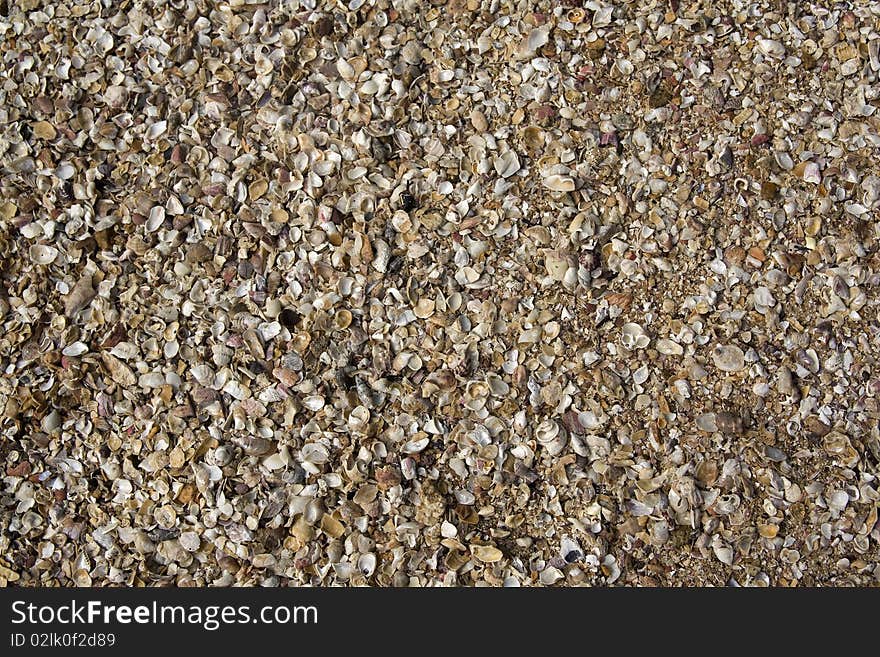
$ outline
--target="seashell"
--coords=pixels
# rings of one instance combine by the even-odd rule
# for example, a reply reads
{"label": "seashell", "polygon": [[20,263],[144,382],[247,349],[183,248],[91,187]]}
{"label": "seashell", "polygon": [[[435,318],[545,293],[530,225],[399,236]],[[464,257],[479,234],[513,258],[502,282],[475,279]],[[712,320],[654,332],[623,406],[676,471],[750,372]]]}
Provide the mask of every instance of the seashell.
{"label": "seashell", "polygon": [[718,497],[714,504],[714,510],[721,515],[730,515],[739,508],[741,501],[740,497],[735,494],[726,494]]}
{"label": "seashell", "polygon": [[[561,325],[555,321],[551,321],[543,326],[543,337],[548,340],[552,340],[559,336],[561,329]],[[570,267],[568,271],[570,271],[574,268]]]}
{"label": "seashell", "polygon": [[[110,350],[110,353],[114,356],[121,359],[126,360],[136,357],[139,353],[138,347],[131,342],[121,341]],[[206,368],[212,377],[213,373],[208,365],[199,365],[193,368],[193,373],[197,369]]]}
{"label": "seashell", "polygon": [[306,443],[301,450],[301,456],[304,461],[317,465],[321,465],[329,460],[329,452],[325,446],[318,443]]}
{"label": "seashell", "polygon": [[458,533],[456,526],[449,522],[445,520],[441,523],[440,531],[441,535],[445,538],[455,538]]}
{"label": "seashell", "polygon": [[275,449],[275,443],[259,436],[236,436],[231,440],[241,448],[243,452],[249,456],[265,456],[270,453]]}
{"label": "seashell", "polygon": [[786,171],[790,171],[793,169],[794,165],[793,159],[791,157],[787,152],[783,151],[776,151],[774,154],[774,158],[776,162],[779,167]]}
{"label": "seashell", "polygon": [[731,547],[716,537],[717,540],[713,540],[712,545],[712,549],[717,559],[727,565],[733,565],[734,553]]}
{"label": "seashell", "polygon": [[390,248],[386,242],[380,239],[374,245],[374,257],[371,264],[375,270],[381,273],[386,273],[388,265],[391,255]]}
{"label": "seashell", "polygon": [[426,435],[423,437],[411,440],[404,444],[402,451],[407,454],[417,454],[424,450],[430,442],[430,437]]}
{"label": "seashell", "polygon": [[71,163],[67,162],[61,162],[55,171],[55,174],[59,179],[64,180],[70,180],[76,174],[76,170]]}
{"label": "seashell", "polygon": [[560,426],[553,420],[545,420],[538,425],[535,430],[535,438],[547,452],[551,456],[556,456],[562,452],[568,442],[568,436],[566,432],[561,430]]}
{"label": "seashell", "polygon": [[760,536],[764,538],[771,539],[775,538],[778,534],[779,526],[774,524],[757,523],[757,530]]}
{"label": "seashell", "polygon": [[484,545],[471,545],[470,550],[473,556],[478,560],[485,563],[494,563],[500,561],[503,557],[502,551],[496,547]]}
{"label": "seashell", "polygon": [[656,344],[656,348],[659,353],[672,356],[679,356],[683,355],[683,347],[678,343],[666,338],[660,338]]}
{"label": "seashell", "polygon": [[31,124],[31,129],[34,136],[40,139],[51,140],[57,136],[57,132],[54,126],[50,123],[46,121],[40,121]]}
{"label": "seashell", "polygon": [[230,395],[237,400],[243,400],[250,396],[250,391],[238,381],[234,379],[230,379],[222,386],[222,391]]}
{"label": "seashell", "polygon": [[768,56],[780,58],[784,57],[786,52],[784,45],[779,41],[777,40],[758,37],[757,42],[759,50],[764,54]]}
{"label": "seashell", "polygon": [[122,361],[108,352],[101,352],[101,358],[105,367],[110,375],[111,379],[118,384],[125,387],[133,387],[137,382],[137,378],[130,368]]}
{"label": "seashell", "polygon": [[645,505],[645,504],[636,500],[630,500],[627,504],[627,508],[631,514],[635,517],[650,516],[653,511],[653,507]]}
{"label": "seashell", "polygon": [[138,386],[144,389],[159,388],[165,384],[165,378],[163,374],[156,372],[148,372],[141,375],[138,379]]}
{"label": "seashell", "polygon": [[363,507],[371,503],[377,497],[378,491],[378,486],[374,484],[365,484],[360,486],[353,498],[354,502]]}
{"label": "seashell", "polygon": [[[880,583],[877,564],[880,379],[876,361],[880,176],[870,168],[877,135],[880,42],[863,3],[840,3],[798,21],[766,3],[738,3],[735,14],[680,3],[560,2],[551,3],[233,0],[222,3],[101,3],[103,11],[5,11],[47,3],[1,1],[7,78],[0,110],[3,192],[0,202],[0,339],[4,493],[0,585],[21,580],[88,586],[131,584],[458,586],[668,585],[677,581],[753,585]],[[71,18],[71,35],[52,23]]]}
{"label": "seashell", "polygon": [[336,68],[341,77],[346,80],[350,81],[354,79],[356,74],[354,68],[349,62],[344,59],[339,59],[336,63]]}
{"label": "seashell", "polygon": [[545,143],[545,133],[540,127],[534,126],[528,126],[521,132],[521,139],[524,146],[531,151],[536,152],[543,148]]}
{"label": "seashell", "polygon": [[452,370],[444,368],[434,371],[426,377],[425,384],[433,386],[437,389],[447,391],[454,389],[456,385],[456,378]]}
{"label": "seashell", "polygon": [[282,327],[278,321],[272,321],[270,322],[265,322],[261,323],[257,326],[257,330],[259,333],[261,339],[266,342],[270,341],[276,337],[281,333]]}
{"label": "seashell", "polygon": [[93,287],[92,274],[85,271],[66,297],[64,302],[65,316],[72,317],[81,310],[85,308],[92,300],[96,296],[96,292]]}
{"label": "seashell", "polygon": [[552,442],[556,438],[560,431],[559,425],[553,420],[548,419],[540,423],[535,430],[535,437],[538,442],[542,444],[547,444]]}
{"label": "seashell", "polygon": [[391,223],[397,232],[402,233],[409,233],[413,228],[413,223],[408,213],[402,210],[397,210],[392,216]]}
{"label": "seashell", "polygon": [[340,521],[330,514],[326,513],[321,517],[320,526],[322,530],[332,538],[337,538],[341,537],[344,531],[344,526]]}
{"label": "seashell", "polygon": [[337,329],[342,330],[347,329],[351,325],[353,318],[352,313],[346,309],[340,309],[334,316],[334,322]]}
{"label": "seashell", "polygon": [[375,571],[377,564],[377,558],[375,554],[371,553],[363,554],[358,558],[357,565],[357,569],[366,577],[370,577]]}
{"label": "seashell", "polygon": [[803,171],[802,177],[805,182],[816,184],[821,184],[822,178],[819,167],[815,162],[808,162],[804,168]]}
{"label": "seashell", "polygon": [[583,411],[578,414],[578,421],[582,427],[588,430],[595,430],[601,428],[603,423],[593,411]]}
{"label": "seashell", "polygon": [[560,555],[566,563],[573,563],[582,560],[584,556],[583,550],[577,541],[565,535],[561,540],[560,545]]}
{"label": "seashell", "polygon": [[103,96],[104,102],[110,107],[114,109],[119,109],[125,106],[128,100],[129,93],[127,87],[119,85],[110,85],[105,90]]}
{"label": "seashell", "polygon": [[354,431],[363,431],[368,425],[370,418],[370,412],[364,405],[358,405],[349,413],[348,424],[349,428]]}
{"label": "seashell", "polygon": [[178,197],[172,194],[166,202],[166,209],[167,213],[173,216],[178,216],[184,213],[184,209],[183,205]]}
{"label": "seashell", "polygon": [[150,232],[155,232],[164,222],[166,214],[165,208],[161,206],[154,206],[151,210],[146,225],[146,229]]}
{"label": "seashell", "polygon": [[698,416],[695,421],[697,428],[706,432],[713,433],[718,430],[715,413],[705,413]]}
{"label": "seashell", "polygon": [[494,166],[496,171],[501,177],[506,178],[510,177],[517,173],[520,169],[520,162],[516,153],[511,150],[509,150],[494,158]]}
{"label": "seashell", "polygon": [[800,349],[796,351],[795,356],[797,363],[810,372],[817,374],[821,366],[817,352],[811,348],[807,349]]}
{"label": "seashell", "polygon": [[823,440],[822,444],[826,453],[833,458],[839,461],[845,466],[851,468],[858,464],[859,458],[858,454],[852,445],[848,437],[839,432],[834,431],[827,434]]}
{"label": "seashell", "polygon": [[164,134],[167,128],[167,121],[162,120],[154,123],[146,130],[145,137],[149,140],[154,140],[163,134]]}
{"label": "seashell", "polygon": [[553,174],[543,178],[542,182],[545,187],[553,191],[562,192],[570,192],[575,190],[575,182],[571,177],[557,174]]}
{"label": "seashell", "polygon": [[859,203],[849,203],[845,204],[844,208],[847,213],[857,217],[861,217],[869,212],[869,209],[863,205]]}
{"label": "seashell", "polygon": [[572,266],[572,259],[566,252],[559,250],[547,250],[544,254],[545,267],[550,278],[557,281],[563,281],[567,272]]}
{"label": "seashell", "polygon": [[566,17],[568,21],[575,25],[580,24],[585,19],[586,15],[586,11],[581,7],[575,7],[567,12]]}
{"label": "seashell", "polygon": [[311,335],[307,332],[298,332],[291,338],[291,348],[299,354],[304,354],[311,342]]}
{"label": "seashell", "polygon": [[829,509],[838,513],[842,512],[846,507],[849,502],[849,495],[843,490],[838,489],[832,492],[832,494],[826,499]]}
{"label": "seashell", "polygon": [[316,412],[324,408],[325,400],[323,396],[319,395],[311,395],[303,398],[303,406],[309,410]]}
{"label": "seashell", "polygon": [[490,391],[488,384],[481,381],[473,381],[468,384],[465,390],[464,401],[464,405],[471,410],[478,411],[484,407]]}
{"label": "seashell", "polygon": [[650,342],[650,338],[645,334],[644,330],[639,324],[630,322],[623,325],[621,329],[621,344],[626,348],[630,350],[646,348]]}
{"label": "seashell", "polygon": [[251,201],[257,200],[263,196],[267,192],[269,185],[265,179],[258,179],[251,183],[248,188],[248,196]]}
{"label": "seashell", "polygon": [[728,412],[719,412],[715,414],[715,421],[718,431],[727,435],[738,435],[744,433],[744,423],[742,418],[738,415]]}
{"label": "seashell", "polygon": [[[17,205],[11,201],[7,200],[7,201],[0,202],[0,220],[9,221],[15,217],[18,211]],[[33,222],[22,228],[22,234],[29,239],[36,237],[39,233],[39,224]],[[31,231],[37,228],[38,232],[25,234],[25,229],[29,227]]]}
{"label": "seashell", "polygon": [[29,250],[29,257],[35,264],[42,265],[48,265],[55,261],[59,254],[59,250],[49,245],[37,244],[31,246]]}
{"label": "seashell", "polygon": [[196,552],[202,544],[199,535],[193,531],[188,531],[186,532],[182,532],[178,539],[182,548],[189,552]]}
{"label": "seashell", "polygon": [[607,583],[610,584],[614,583],[621,575],[621,569],[615,557],[608,553],[603,559],[601,568],[602,572],[607,578]]}
{"label": "seashell", "polygon": [[739,347],[732,345],[717,345],[712,352],[712,356],[715,366],[719,369],[726,372],[738,372],[745,368],[744,352]]}
{"label": "seashell", "polygon": [[62,350],[62,354],[66,356],[76,357],[88,352],[88,347],[84,342],[78,341],[67,346]]}
{"label": "seashell", "polygon": [[772,308],[777,303],[768,287],[761,286],[761,287],[756,288],[753,294],[754,306],[759,310],[762,308]]}
{"label": "seashell", "polygon": [[696,478],[705,489],[713,485],[717,479],[718,473],[718,467],[714,461],[702,461],[695,471]]}
{"label": "seashell", "polygon": [[823,438],[829,434],[831,430],[831,426],[822,421],[821,419],[815,416],[808,416],[802,424],[807,436],[810,440],[815,442]]}
{"label": "seashell", "polygon": [[549,586],[557,582],[565,577],[562,571],[554,566],[549,566],[540,572],[539,580],[544,586]]}
{"label": "seashell", "polygon": [[61,416],[58,411],[54,409],[42,419],[40,425],[42,431],[50,434],[52,433],[61,426]]}
{"label": "seashell", "polygon": [[433,299],[423,298],[418,301],[418,302],[413,308],[413,312],[416,317],[420,319],[426,319],[434,314],[435,306],[435,302]]}

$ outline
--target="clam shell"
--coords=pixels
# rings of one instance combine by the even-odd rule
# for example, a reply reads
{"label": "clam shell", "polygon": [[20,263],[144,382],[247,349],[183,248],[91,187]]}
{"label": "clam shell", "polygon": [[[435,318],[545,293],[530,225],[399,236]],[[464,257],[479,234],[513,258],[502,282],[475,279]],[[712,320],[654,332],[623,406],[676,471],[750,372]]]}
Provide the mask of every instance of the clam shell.
{"label": "clam shell", "polygon": [[432,316],[434,314],[435,306],[435,300],[427,298],[421,298],[413,308],[413,312],[416,317],[420,319],[425,319]]}
{"label": "clam shell", "polygon": [[483,545],[472,545],[470,548],[472,555],[481,562],[490,563],[494,563],[500,561],[503,557],[502,551],[496,547]]}

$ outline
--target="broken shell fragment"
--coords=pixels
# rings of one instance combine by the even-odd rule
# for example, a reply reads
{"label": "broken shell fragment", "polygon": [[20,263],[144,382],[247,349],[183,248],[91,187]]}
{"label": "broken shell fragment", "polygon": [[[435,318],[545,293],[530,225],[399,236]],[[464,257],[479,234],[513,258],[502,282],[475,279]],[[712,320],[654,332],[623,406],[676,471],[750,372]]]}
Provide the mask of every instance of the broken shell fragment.
{"label": "broken shell fragment", "polygon": [[470,549],[475,558],[482,562],[489,563],[494,563],[500,561],[503,557],[503,553],[497,548],[493,546],[483,545],[472,545]]}
{"label": "broken shell fragment", "polygon": [[631,350],[636,349],[645,349],[650,343],[650,339],[640,325],[632,322],[628,322],[623,325],[621,329],[620,340],[624,347]]}
{"label": "broken shell fragment", "polygon": [[542,180],[543,185],[549,190],[557,192],[570,192],[575,190],[575,182],[571,177],[557,174],[553,174],[546,177]]}
{"label": "broken shell fragment", "polygon": [[33,262],[38,265],[48,265],[55,261],[59,254],[59,251],[55,248],[51,246],[42,244],[38,244],[30,247],[29,254],[32,261]]}
{"label": "broken shell fragment", "polygon": [[712,358],[716,367],[725,372],[737,372],[745,369],[745,356],[743,351],[738,347],[734,345],[717,345],[712,351]]}

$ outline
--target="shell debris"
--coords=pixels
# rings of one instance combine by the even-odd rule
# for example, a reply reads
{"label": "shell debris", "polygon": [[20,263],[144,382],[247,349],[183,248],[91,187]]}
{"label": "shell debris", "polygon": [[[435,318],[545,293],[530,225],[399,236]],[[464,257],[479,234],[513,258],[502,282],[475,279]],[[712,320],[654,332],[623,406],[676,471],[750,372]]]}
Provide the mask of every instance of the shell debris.
{"label": "shell debris", "polygon": [[436,586],[877,585],[880,580],[880,220],[880,29],[876,2],[806,3],[793,13],[768,0],[669,2],[458,0],[431,4],[408,0],[77,2],[0,1],[0,463],[3,479],[0,585],[189,586]]}

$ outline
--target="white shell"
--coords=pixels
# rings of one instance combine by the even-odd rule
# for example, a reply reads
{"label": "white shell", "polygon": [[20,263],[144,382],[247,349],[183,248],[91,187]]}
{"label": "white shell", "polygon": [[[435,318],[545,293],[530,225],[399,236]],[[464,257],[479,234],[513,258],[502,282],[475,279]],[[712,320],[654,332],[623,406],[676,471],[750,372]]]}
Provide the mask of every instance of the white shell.
{"label": "white shell", "polygon": [[48,245],[38,244],[30,247],[29,252],[29,256],[33,262],[39,265],[47,265],[52,263],[57,258],[59,251],[54,247]]}
{"label": "white shell", "polygon": [[557,174],[553,174],[544,178],[542,182],[544,186],[553,191],[564,192],[569,192],[575,190],[575,182],[571,177]]}
{"label": "white shell", "polygon": [[329,451],[323,445],[316,443],[307,443],[302,447],[301,454],[302,458],[304,461],[318,465],[325,463],[329,458]]}
{"label": "white shell", "polygon": [[623,325],[621,332],[621,342],[623,346],[630,350],[637,349],[644,349],[650,343],[650,339],[645,333],[643,328],[638,324],[630,322]]}
{"label": "white shell", "polygon": [[152,140],[156,139],[166,131],[167,127],[167,122],[163,120],[164,121],[158,121],[152,124],[147,130],[146,135],[147,139]]}
{"label": "white shell", "polygon": [[62,355],[76,357],[88,352],[88,347],[84,342],[78,341],[69,345],[62,350]]}
{"label": "white shell", "polygon": [[151,210],[148,219],[146,223],[146,227],[149,232],[154,232],[161,226],[165,219],[165,208],[161,206],[154,206]]}
{"label": "white shell", "polygon": [[786,51],[784,45],[778,40],[759,38],[757,40],[758,46],[762,53],[766,55],[779,58],[784,57]]}
{"label": "white shell", "polygon": [[516,153],[511,150],[509,150],[494,158],[494,166],[497,173],[504,178],[512,176],[518,172],[520,168],[520,162]]}
{"label": "white shell", "polygon": [[362,554],[359,558],[357,564],[357,568],[364,576],[368,577],[372,575],[375,570],[377,563],[376,555],[372,553]]}
{"label": "white shell", "polygon": [[662,338],[657,341],[656,346],[658,352],[665,355],[679,356],[683,354],[683,349],[681,345],[674,341],[666,338]]}

